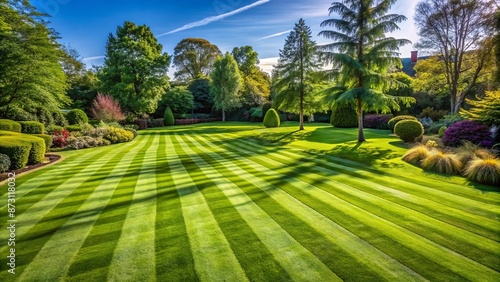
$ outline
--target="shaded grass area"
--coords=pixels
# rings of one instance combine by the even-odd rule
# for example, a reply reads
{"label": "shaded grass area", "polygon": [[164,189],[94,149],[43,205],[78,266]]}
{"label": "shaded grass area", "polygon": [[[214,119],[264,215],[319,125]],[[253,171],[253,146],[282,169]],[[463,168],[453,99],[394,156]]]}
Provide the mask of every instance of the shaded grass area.
{"label": "shaded grass area", "polygon": [[[177,281],[289,281],[293,280],[354,281],[463,281],[498,281],[500,277],[500,195],[494,187],[472,185],[460,177],[448,178],[438,174],[428,174],[399,160],[406,148],[387,131],[367,130],[368,143],[356,144],[356,129],[338,129],[322,124],[306,124],[306,131],[297,131],[298,123],[287,123],[281,128],[265,129],[258,124],[238,123],[215,123],[145,130],[133,142],[101,148],[64,152],[64,162],[18,179],[17,219],[23,223],[18,230],[18,255],[17,281],[49,280],[86,281],[138,280]],[[132,253],[153,270],[145,272],[143,267],[123,268],[133,263]],[[13,278],[2,270],[0,281]],[[8,255],[6,246],[0,246],[0,256]],[[148,235],[144,238],[134,232],[141,229]],[[0,239],[5,241],[8,234],[3,230]],[[45,267],[50,261],[55,267]],[[0,219],[6,221],[5,211]],[[1,196],[6,199],[5,188]]]}

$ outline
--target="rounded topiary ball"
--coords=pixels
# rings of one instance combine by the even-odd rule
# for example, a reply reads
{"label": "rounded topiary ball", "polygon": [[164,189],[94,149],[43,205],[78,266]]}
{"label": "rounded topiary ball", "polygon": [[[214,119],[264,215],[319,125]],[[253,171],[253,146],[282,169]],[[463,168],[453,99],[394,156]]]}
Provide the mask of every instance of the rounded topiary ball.
{"label": "rounded topiary ball", "polygon": [[175,121],[173,113],[170,107],[167,107],[164,114],[164,125],[167,126],[171,126],[175,124]]}
{"label": "rounded topiary ball", "polygon": [[264,118],[264,119],[263,123],[266,128],[277,127],[281,126],[280,125],[280,119],[278,114],[275,109],[272,108],[268,110]]}
{"label": "rounded topiary ball", "polygon": [[79,109],[73,109],[67,113],[66,117],[70,125],[76,125],[82,123],[88,123],[88,117],[85,112]]}
{"label": "rounded topiary ball", "polygon": [[340,106],[335,106],[332,110],[331,121],[330,121],[333,126],[339,128],[354,128],[358,126],[358,117],[357,113],[351,105],[344,105]]}
{"label": "rounded topiary ball", "polygon": [[388,121],[388,127],[393,131],[394,131],[395,125],[399,122],[403,120],[411,120],[418,121],[418,119],[416,117],[407,115],[401,115],[393,118]]}
{"label": "rounded topiary ball", "polygon": [[401,139],[406,142],[414,142],[416,138],[422,136],[424,132],[424,128],[422,124],[418,121],[414,120],[402,120],[397,123],[394,128],[394,133]]}

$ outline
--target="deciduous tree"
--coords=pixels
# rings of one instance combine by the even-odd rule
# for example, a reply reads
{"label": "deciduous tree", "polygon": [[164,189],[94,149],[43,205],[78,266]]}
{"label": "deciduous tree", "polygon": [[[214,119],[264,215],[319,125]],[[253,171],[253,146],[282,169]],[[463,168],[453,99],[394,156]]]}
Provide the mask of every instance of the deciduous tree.
{"label": "deciduous tree", "polygon": [[231,55],[231,54],[227,52],[224,57],[219,57],[214,64],[214,69],[211,75],[211,84],[210,91],[213,95],[215,108],[222,111],[222,121],[225,121],[225,112],[237,108],[241,106],[241,97],[239,94],[239,90],[241,86],[241,78],[237,63]]}
{"label": "deciduous tree", "polygon": [[334,2],[329,9],[330,15],[337,12],[341,18],[330,19],[323,21],[321,27],[333,27],[335,30],[323,30],[320,35],[335,42],[322,46],[324,62],[334,65],[331,73],[339,84],[335,87],[331,88],[325,102],[330,104],[337,103],[354,105],[358,114],[358,142],[365,142],[363,127],[363,112],[367,110],[374,110],[387,112],[393,109],[399,110],[399,100],[408,103],[415,99],[408,97],[398,97],[385,94],[384,90],[392,84],[402,86],[403,84],[387,76],[387,71],[393,67],[401,64],[398,51],[400,46],[410,43],[409,40],[386,37],[386,33],[399,29],[397,24],[407,19],[403,15],[387,13],[396,0],[346,0],[339,2]]}
{"label": "deciduous tree", "polygon": [[162,53],[163,46],[159,44],[150,29],[145,25],[138,26],[131,22],[125,22],[123,26],[119,26],[116,31],[116,35],[110,33],[106,47],[106,55],[104,65],[100,77],[103,85],[102,89],[114,97],[120,104],[124,110],[136,114],[142,114],[153,113],[157,107],[158,102],[162,95],[169,87],[167,72],[170,64],[170,56],[166,53]]}
{"label": "deciduous tree", "polygon": [[212,44],[207,40],[199,38],[186,38],[177,44],[174,50],[174,58],[173,62],[177,70],[175,74],[176,79],[187,81],[208,76],[212,70],[214,62],[221,53],[218,47]]}

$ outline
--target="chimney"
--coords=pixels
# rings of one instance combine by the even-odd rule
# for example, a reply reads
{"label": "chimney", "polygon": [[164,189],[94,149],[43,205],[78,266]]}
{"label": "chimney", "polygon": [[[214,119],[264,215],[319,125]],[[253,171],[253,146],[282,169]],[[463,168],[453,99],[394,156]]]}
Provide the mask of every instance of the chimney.
{"label": "chimney", "polygon": [[416,64],[418,60],[418,51],[411,51],[411,62],[412,64]]}

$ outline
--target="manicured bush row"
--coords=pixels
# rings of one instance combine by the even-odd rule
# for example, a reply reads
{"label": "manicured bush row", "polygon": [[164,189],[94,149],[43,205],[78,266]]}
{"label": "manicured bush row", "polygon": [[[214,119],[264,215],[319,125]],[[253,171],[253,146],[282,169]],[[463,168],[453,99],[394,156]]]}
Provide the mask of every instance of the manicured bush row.
{"label": "manicured bush row", "polygon": [[265,118],[264,116],[264,118],[263,123],[266,128],[270,128],[279,127],[280,125],[280,119],[278,114],[275,109],[271,108],[267,111]]}
{"label": "manicured bush row", "polygon": [[422,125],[419,121],[413,120],[401,120],[395,125],[394,129],[394,133],[405,142],[414,142],[416,138],[421,137],[424,133],[424,129]]}
{"label": "manicured bush row", "polygon": [[0,130],[10,131],[15,132],[21,132],[22,128],[20,123],[11,120],[5,119],[0,119]]}
{"label": "manicured bush row", "polygon": [[89,120],[88,117],[85,112],[79,109],[73,109],[67,113],[66,117],[70,125],[76,125],[82,123],[88,123]]}
{"label": "manicured bush row", "polygon": [[175,121],[175,125],[186,125],[193,124],[210,122],[221,121],[221,118],[206,118],[204,119],[176,119]]}
{"label": "manicured bush row", "polygon": [[332,109],[332,113],[331,117],[330,122],[334,127],[341,128],[354,128],[358,126],[358,116],[356,112],[352,106],[350,105],[344,105],[340,106],[336,106]]}
{"label": "manicured bush row", "polygon": [[31,143],[31,147],[29,155],[28,164],[31,165],[37,164],[43,162],[45,157],[46,149],[46,145],[44,139],[34,136],[28,136],[24,137],[23,135],[23,142]]}
{"label": "manicured bush row", "polygon": [[32,135],[43,139],[44,139],[46,148],[46,151],[48,151],[50,147],[51,147],[53,143],[53,139],[52,135],[40,134],[34,134]]}
{"label": "manicured bush row", "polygon": [[0,154],[0,174],[5,172],[8,171],[11,164],[9,156],[8,156],[4,154]]}
{"label": "manicured bush row", "polygon": [[395,125],[399,122],[403,120],[413,120],[418,121],[417,117],[405,115],[401,115],[393,118],[388,121],[388,128],[394,131]]}
{"label": "manicured bush row", "polygon": [[82,127],[79,125],[70,125],[65,127],[67,131],[68,130],[70,132],[80,132],[82,131]]}
{"label": "manicured bush row", "polygon": [[24,142],[20,140],[16,137],[9,136],[0,137],[0,153],[8,156],[11,162],[10,166],[10,170],[15,170],[23,168],[28,164],[29,157],[32,144],[28,142]]}
{"label": "manicured bush row", "polygon": [[22,121],[18,122],[21,124],[21,131],[22,133],[31,134],[43,134],[45,131],[45,127],[42,123],[34,121]]}
{"label": "manicured bush row", "polygon": [[137,119],[136,121],[135,119],[135,124],[137,125],[139,130],[143,130],[148,128],[148,124],[146,119]]}

